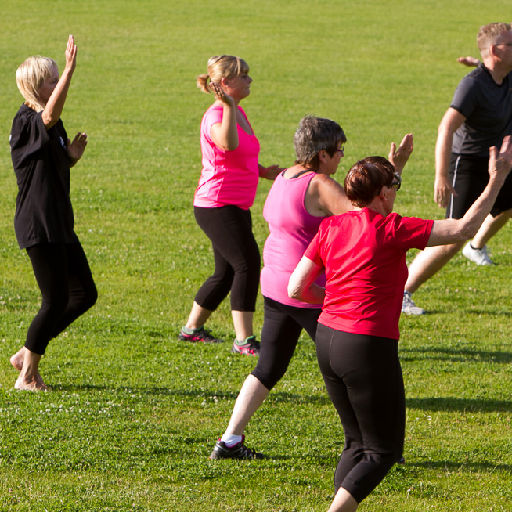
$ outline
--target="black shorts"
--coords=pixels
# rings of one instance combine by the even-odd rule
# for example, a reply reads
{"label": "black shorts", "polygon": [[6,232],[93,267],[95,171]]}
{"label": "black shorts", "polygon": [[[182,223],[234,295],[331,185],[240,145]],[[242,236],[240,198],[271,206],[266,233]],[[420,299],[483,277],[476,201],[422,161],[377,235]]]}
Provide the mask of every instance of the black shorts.
{"label": "black shorts", "polygon": [[[450,164],[450,178],[452,185],[456,192],[456,196],[452,195],[448,206],[446,210],[446,218],[462,218],[467,211],[484,190],[489,180],[488,167],[488,158],[482,157],[477,157],[466,155],[452,154]],[[503,212],[512,208],[512,174],[509,175],[499,193],[490,214],[494,217]]]}

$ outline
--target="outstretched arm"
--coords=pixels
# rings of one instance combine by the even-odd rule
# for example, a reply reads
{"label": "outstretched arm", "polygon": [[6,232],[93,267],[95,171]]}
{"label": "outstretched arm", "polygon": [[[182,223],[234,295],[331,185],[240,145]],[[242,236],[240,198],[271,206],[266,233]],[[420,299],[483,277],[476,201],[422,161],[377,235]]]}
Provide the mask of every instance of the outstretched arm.
{"label": "outstretched arm", "polygon": [[42,113],[42,120],[47,129],[51,128],[60,119],[73,73],[76,66],[77,50],[73,35],[69,35],[65,54],[66,60],[66,64],[63,72],[44,109]]}
{"label": "outstretched arm", "polygon": [[272,165],[268,167],[265,167],[260,164],[258,164],[259,173],[259,177],[271,180],[273,180],[276,178],[278,174],[284,170],[284,168],[280,168],[277,164]]}
{"label": "outstretched arm", "polygon": [[496,147],[491,147],[489,151],[489,181],[486,187],[482,193],[461,219],[447,219],[435,221],[427,245],[428,246],[442,245],[466,240],[474,236],[487,215],[488,215],[505,180],[512,167],[512,140],[511,136],[507,136],[504,140],[498,156]]}
{"label": "outstretched arm", "polygon": [[462,56],[457,58],[457,61],[462,64],[469,67],[475,67],[479,65],[480,63],[479,59],[475,58],[471,56]]}

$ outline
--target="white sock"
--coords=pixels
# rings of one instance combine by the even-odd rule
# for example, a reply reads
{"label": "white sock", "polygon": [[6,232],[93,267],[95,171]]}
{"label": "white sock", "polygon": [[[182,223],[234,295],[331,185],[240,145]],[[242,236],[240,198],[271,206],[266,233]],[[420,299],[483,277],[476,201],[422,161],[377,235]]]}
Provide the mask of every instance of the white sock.
{"label": "white sock", "polygon": [[224,433],[226,434],[222,434],[221,441],[225,443],[228,448],[229,448],[242,441],[242,435],[228,434]]}

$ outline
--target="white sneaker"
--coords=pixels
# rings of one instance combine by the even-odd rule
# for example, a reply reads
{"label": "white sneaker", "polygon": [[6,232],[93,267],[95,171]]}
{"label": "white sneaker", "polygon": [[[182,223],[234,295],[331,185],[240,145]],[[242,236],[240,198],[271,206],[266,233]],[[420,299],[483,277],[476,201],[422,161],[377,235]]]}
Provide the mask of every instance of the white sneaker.
{"label": "white sneaker", "polygon": [[422,315],[426,312],[423,308],[416,306],[412,298],[410,293],[404,290],[402,305],[402,313],[410,315]]}
{"label": "white sneaker", "polygon": [[490,258],[487,249],[486,245],[480,249],[476,249],[472,247],[469,241],[464,247],[462,251],[463,256],[470,260],[478,265],[494,265],[493,261]]}

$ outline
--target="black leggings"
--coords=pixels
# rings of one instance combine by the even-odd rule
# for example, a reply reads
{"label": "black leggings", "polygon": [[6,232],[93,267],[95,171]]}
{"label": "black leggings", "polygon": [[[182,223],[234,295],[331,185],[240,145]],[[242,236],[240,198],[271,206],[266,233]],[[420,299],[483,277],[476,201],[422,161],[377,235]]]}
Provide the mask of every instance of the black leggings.
{"label": "black leggings", "polygon": [[64,244],[49,243],[39,244],[26,249],[30,258],[36,279],[42,295],[42,301],[40,309],[28,329],[25,347],[35,353],[43,355],[50,340],[58,335],[77,318],[95,304],[97,297],[97,292],[85,254],[80,243]]}
{"label": "black leggings", "polygon": [[214,274],[209,277],[200,288],[195,298],[195,302],[207,310],[214,311],[231,290],[231,309],[237,311],[254,312],[258,289],[261,263],[259,249],[252,232],[251,214],[249,210],[243,210],[235,206],[225,206],[214,208],[206,208],[194,207],[194,213],[198,224],[211,241],[215,260],[215,267]]}
{"label": "black leggings", "polygon": [[264,321],[261,334],[261,344],[258,362],[252,373],[268,390],[272,389],[285,373],[295,350],[302,329],[306,330],[310,336],[314,340],[317,326],[317,322],[321,309],[302,308],[285,305],[264,296]]}
{"label": "black leggings", "polygon": [[319,324],[317,329],[316,342],[318,360],[328,393],[341,419],[345,436],[345,445],[336,470],[334,481],[336,491],[341,487],[350,492],[356,501],[360,502],[376,487],[402,455],[405,430],[405,395],[402,374],[398,356],[398,341],[392,339],[365,335],[351,334]]}

